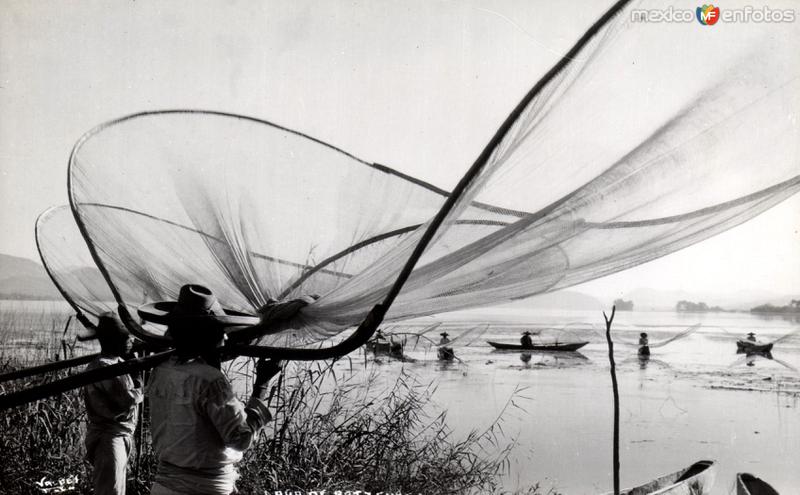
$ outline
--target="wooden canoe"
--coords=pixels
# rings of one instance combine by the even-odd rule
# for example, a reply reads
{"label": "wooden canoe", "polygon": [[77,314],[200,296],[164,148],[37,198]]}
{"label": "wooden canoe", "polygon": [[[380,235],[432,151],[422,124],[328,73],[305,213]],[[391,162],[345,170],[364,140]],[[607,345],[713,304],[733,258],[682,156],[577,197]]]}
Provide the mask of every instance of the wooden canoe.
{"label": "wooden canoe", "polygon": [[763,344],[755,342],[744,340],[737,340],[737,348],[741,351],[749,353],[763,353],[771,351],[773,347],[773,343],[769,343]]}
{"label": "wooden canoe", "polygon": [[567,352],[572,351],[576,351],[587,344],[589,342],[560,343],[556,342],[552,343],[538,344],[534,344],[531,346],[522,346],[521,344],[499,343],[500,342],[487,341],[490,345],[496,349],[501,350],[526,351],[563,351]]}
{"label": "wooden canoe", "polygon": [[701,460],[688,467],[661,477],[639,486],[621,490],[619,495],[708,495],[714,483],[716,473],[715,461]]}
{"label": "wooden canoe", "polygon": [[738,473],[736,479],[737,495],[779,495],[777,491],[766,482],[749,473]]}

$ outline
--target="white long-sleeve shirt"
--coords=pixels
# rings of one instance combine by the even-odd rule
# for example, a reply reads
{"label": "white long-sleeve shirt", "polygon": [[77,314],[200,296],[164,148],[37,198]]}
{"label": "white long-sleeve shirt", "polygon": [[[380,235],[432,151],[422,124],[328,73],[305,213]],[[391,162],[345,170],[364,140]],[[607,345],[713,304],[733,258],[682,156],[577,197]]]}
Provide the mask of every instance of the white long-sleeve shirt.
{"label": "white long-sleeve shirt", "polygon": [[147,395],[150,401],[152,444],[160,463],[157,481],[176,490],[187,489],[189,484],[194,493],[224,493],[236,478],[234,464],[241,459],[244,451],[251,446],[257,434],[271,416],[265,404],[258,399],[251,399],[246,406],[235,396],[229,381],[222,372],[199,359],[183,362],[174,357],[154,369],[147,387]]}

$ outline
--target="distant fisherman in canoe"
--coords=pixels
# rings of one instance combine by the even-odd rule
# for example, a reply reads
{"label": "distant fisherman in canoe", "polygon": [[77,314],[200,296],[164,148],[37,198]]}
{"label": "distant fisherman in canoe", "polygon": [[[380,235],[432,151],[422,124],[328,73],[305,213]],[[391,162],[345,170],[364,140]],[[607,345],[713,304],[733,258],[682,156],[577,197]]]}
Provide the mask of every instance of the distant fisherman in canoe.
{"label": "distant fisherman in canoe", "polygon": [[638,344],[639,344],[638,354],[641,356],[650,356],[649,341],[648,334],[643,331],[640,335]]}
{"label": "distant fisherman in canoe", "polygon": [[765,353],[772,350],[774,343],[772,342],[759,342],[756,338],[755,333],[751,332],[747,334],[747,339],[737,340],[737,353]]}
{"label": "distant fisherman in canoe", "polygon": [[220,371],[220,359],[217,350],[226,339],[225,329],[237,324],[236,318],[228,315],[208,288],[197,285],[182,286],[177,302],[144,305],[138,312],[146,320],[166,322],[177,355],[155,368],[149,383],[147,394],[150,401],[152,441],[154,451],[159,461],[151,495],[208,494],[228,495],[235,492],[235,482],[238,477],[235,467],[271,416],[266,403],[269,381],[281,371],[280,361],[259,360],[251,397],[246,405],[238,400],[227,377]]}
{"label": "distant fisherman in canoe", "polygon": [[441,338],[439,344],[440,345],[446,345],[450,343],[451,342],[448,338],[448,334],[449,335],[447,332],[444,332],[440,333]]}
{"label": "distant fisherman in canoe", "polygon": [[529,331],[525,331],[522,336],[520,340],[521,346],[524,348],[532,348],[533,346],[532,338],[531,337],[532,333]]}
{"label": "distant fisherman in canoe", "polygon": [[[136,429],[138,406],[143,397],[141,380],[138,376],[122,375],[85,386],[83,396],[87,413],[87,431],[85,440],[86,458],[93,465],[92,480],[95,495],[113,494],[125,495],[126,490],[127,465],[133,442],[133,434]],[[115,313],[105,313],[100,316],[97,326],[91,325],[100,343],[101,354],[86,367],[87,371],[120,363],[131,351],[131,339],[128,331]]]}

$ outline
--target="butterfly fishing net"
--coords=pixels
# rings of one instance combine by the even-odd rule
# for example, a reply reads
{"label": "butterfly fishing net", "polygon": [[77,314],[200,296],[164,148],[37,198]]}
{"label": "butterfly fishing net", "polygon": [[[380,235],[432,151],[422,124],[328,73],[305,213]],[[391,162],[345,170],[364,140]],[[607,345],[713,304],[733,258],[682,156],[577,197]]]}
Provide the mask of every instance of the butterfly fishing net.
{"label": "butterfly fishing net", "polygon": [[116,308],[114,297],[100,272],[97,268],[74,220],[72,212],[68,206],[51,207],[37,218],[35,229],[35,237],[41,260],[53,282],[72,306],[78,311],[95,319],[101,314]]}
{"label": "butterfly fishing net", "polygon": [[[95,323],[100,314],[116,310],[118,304],[101,272],[97,267],[74,219],[73,213],[68,205],[49,208],[37,218],[35,229],[36,242],[40,257],[52,281],[72,306]],[[126,280],[120,280],[115,286],[129,304],[136,306],[148,301],[147,293],[136,283],[130,283]]]}
{"label": "butterfly fishing net", "polygon": [[[742,223],[799,191],[800,62],[796,56],[798,23],[732,23],[707,27],[697,23],[649,23],[632,21],[632,9],[660,9],[656,1],[630,5],[590,35],[586,45],[563,62],[555,76],[538,85],[515,119],[488,151],[481,169],[466,186],[385,317],[390,321],[503,302],[569,287],[658,258]],[[384,166],[376,165],[306,135],[259,119],[203,111],[167,111],[139,114],[102,125],[85,135],[74,148],[69,171],[70,199],[85,238],[118,301],[133,307],[146,300],[174,300],[182,283],[200,283],[212,289],[226,307],[253,313],[267,302],[314,294],[320,297],[301,311],[294,323],[297,341],[330,338],[359,323],[374,304],[381,302],[429,224],[448,197],[448,192]],[[68,279],[71,259],[52,257],[50,270]],[[463,173],[470,163],[441,164]],[[458,133],[458,121],[447,132]],[[543,74],[531,74],[532,84]]]}

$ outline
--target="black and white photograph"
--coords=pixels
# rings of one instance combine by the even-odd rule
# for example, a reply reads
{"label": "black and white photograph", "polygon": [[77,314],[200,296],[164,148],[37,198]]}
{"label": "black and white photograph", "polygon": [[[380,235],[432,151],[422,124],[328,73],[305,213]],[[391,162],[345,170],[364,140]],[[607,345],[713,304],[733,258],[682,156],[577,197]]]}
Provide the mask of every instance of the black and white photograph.
{"label": "black and white photograph", "polygon": [[684,0],[197,0],[0,0],[0,494],[193,495],[791,495],[800,493],[800,4],[795,0],[692,2]]}

